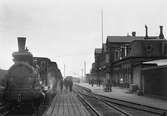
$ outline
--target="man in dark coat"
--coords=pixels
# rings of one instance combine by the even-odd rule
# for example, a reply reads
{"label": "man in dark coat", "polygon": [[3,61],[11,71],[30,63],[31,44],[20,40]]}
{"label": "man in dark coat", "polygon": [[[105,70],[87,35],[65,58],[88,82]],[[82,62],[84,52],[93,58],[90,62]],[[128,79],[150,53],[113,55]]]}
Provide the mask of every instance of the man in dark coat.
{"label": "man in dark coat", "polygon": [[68,89],[68,80],[66,79],[65,78],[63,83],[66,89],[67,91]]}
{"label": "man in dark coat", "polygon": [[69,79],[69,87],[71,93],[72,91],[73,83],[72,79]]}
{"label": "man in dark coat", "polygon": [[60,80],[60,84],[61,94],[63,90],[63,79]]}

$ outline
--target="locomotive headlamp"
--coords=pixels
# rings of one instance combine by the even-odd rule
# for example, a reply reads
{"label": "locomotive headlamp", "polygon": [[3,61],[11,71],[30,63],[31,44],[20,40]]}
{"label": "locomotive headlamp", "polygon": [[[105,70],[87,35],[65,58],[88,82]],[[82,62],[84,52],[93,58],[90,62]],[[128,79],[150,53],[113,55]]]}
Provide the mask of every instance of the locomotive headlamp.
{"label": "locomotive headlamp", "polygon": [[45,86],[44,89],[46,91],[50,88],[47,86]]}

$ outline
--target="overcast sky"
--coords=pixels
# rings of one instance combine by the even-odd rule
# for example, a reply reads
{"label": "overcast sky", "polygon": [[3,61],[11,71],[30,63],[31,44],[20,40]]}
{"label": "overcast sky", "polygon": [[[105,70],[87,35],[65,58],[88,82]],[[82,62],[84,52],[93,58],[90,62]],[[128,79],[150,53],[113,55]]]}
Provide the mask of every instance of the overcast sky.
{"label": "overcast sky", "polygon": [[103,8],[104,20],[104,38],[108,35],[127,35],[127,33],[131,33],[132,31],[136,31],[138,35],[145,35],[144,25],[147,24],[149,31],[149,35],[159,35],[159,25],[164,25],[164,34],[167,38],[167,13],[164,11],[167,11],[167,4],[166,0],[0,0],[0,57],[0,68],[7,69],[12,65],[12,52],[17,50],[17,37],[22,36],[27,37],[27,45],[30,51],[35,56],[41,56],[51,58],[51,60],[56,61],[63,74],[63,68],[65,63],[66,69],[66,75],[72,75],[74,76],[81,75],[81,70],[84,65],[84,61],[86,61],[87,67],[87,72],[90,72],[91,65],[94,61],[94,49],[100,47],[101,47],[101,8]]}

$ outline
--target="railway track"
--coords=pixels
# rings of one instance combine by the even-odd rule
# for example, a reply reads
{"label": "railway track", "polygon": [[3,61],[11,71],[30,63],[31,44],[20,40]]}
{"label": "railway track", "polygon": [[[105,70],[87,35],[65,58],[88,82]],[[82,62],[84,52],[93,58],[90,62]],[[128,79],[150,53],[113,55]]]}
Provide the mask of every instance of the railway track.
{"label": "railway track", "polygon": [[93,116],[97,115],[95,116],[112,116],[110,115],[115,116],[132,116],[132,115],[121,109],[102,100],[103,99],[98,99],[97,97],[93,96],[81,91],[81,90],[78,89],[76,90],[75,91],[78,96],[80,100],[84,105],[91,113]]}
{"label": "railway track", "polygon": [[86,105],[86,109],[90,111],[92,115],[97,116],[103,116],[98,112],[100,111],[98,111],[87,101],[86,101],[82,95],[78,94],[78,96],[80,100],[84,105],[85,107]]}
{"label": "railway track", "polygon": [[77,92],[78,90],[81,94],[85,94],[88,97],[94,97],[99,100],[101,100],[107,104],[110,105],[114,106],[119,109],[121,109],[125,111],[133,116],[167,116],[167,110],[163,109],[157,108],[150,106],[139,104],[127,101],[120,100],[118,99],[112,98],[97,94],[91,92],[91,90],[87,88],[80,86],[76,85],[78,86],[74,88],[76,89],[77,87]]}

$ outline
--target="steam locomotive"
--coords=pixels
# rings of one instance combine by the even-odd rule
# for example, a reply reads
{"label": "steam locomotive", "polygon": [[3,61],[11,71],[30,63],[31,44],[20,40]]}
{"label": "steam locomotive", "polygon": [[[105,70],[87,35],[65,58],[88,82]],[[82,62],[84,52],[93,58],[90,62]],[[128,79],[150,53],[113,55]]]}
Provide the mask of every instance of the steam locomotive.
{"label": "steam locomotive", "polygon": [[[49,80],[48,77],[48,72],[54,72],[58,73],[57,70],[59,70],[56,66],[51,65],[55,63],[56,62],[50,62],[52,61],[48,58],[40,57],[35,57],[31,54],[27,48],[25,48],[26,38],[24,37],[18,37],[18,51],[12,54],[14,63],[9,69],[7,74],[4,79],[3,85],[3,91],[1,88],[0,92],[4,94],[1,94],[1,101],[4,101],[8,103],[16,105],[17,104],[30,104],[35,108],[39,107],[40,104],[46,99],[47,91],[49,90],[50,86]],[[62,78],[61,74],[59,77],[53,77],[56,78]],[[59,73],[61,73],[60,70]]]}

